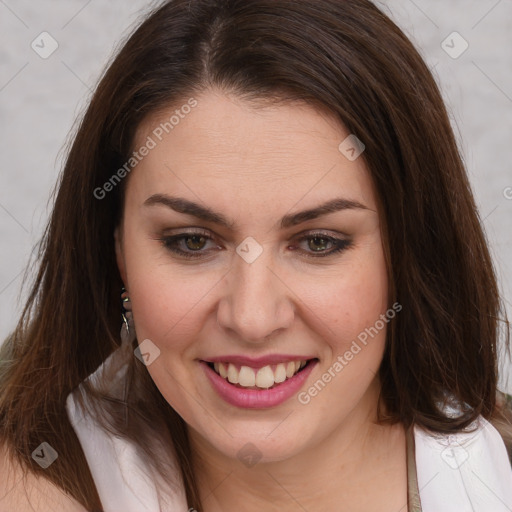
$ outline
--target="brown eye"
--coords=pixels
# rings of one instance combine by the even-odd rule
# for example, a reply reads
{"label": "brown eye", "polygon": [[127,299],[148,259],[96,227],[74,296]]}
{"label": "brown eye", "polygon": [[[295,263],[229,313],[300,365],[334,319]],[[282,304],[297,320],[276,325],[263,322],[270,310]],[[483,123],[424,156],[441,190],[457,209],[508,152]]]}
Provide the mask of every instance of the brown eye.
{"label": "brown eye", "polygon": [[315,258],[333,256],[337,253],[340,253],[352,246],[352,241],[349,239],[338,238],[322,233],[314,233],[307,236],[305,236],[299,239],[300,245],[304,244],[303,249],[301,249],[305,256]]}
{"label": "brown eye", "polygon": [[328,239],[323,237],[315,236],[316,237],[309,238],[308,245],[308,246],[312,251],[316,252],[320,251],[320,252],[325,250],[328,248],[327,245],[332,242]]}
{"label": "brown eye", "polygon": [[207,249],[208,242],[214,242],[213,238],[208,235],[201,232],[188,232],[176,235],[163,237],[159,239],[164,247],[171,252],[186,258],[199,258],[205,256],[212,251]]}
{"label": "brown eye", "polygon": [[204,248],[205,244],[206,244],[207,238],[201,235],[192,235],[194,236],[189,236],[184,238],[185,244],[187,248],[193,251],[196,251],[201,249]]}

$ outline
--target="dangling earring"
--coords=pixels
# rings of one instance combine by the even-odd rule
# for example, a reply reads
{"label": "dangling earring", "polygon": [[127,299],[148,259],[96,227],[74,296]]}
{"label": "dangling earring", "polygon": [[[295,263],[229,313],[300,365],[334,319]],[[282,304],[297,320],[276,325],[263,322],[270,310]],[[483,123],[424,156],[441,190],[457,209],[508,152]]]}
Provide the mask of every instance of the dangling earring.
{"label": "dangling earring", "polygon": [[136,334],[135,333],[131,303],[128,293],[123,286],[121,295],[122,309],[122,318],[123,322],[121,328],[121,332],[120,334],[123,345],[131,345],[135,339]]}

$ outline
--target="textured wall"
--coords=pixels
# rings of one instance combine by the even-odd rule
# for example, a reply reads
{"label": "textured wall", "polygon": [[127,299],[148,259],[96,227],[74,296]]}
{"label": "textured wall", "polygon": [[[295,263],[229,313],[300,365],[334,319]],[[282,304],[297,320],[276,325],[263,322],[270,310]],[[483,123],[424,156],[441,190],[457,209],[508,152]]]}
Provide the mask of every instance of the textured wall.
{"label": "textured wall", "polygon": [[[13,327],[21,309],[18,300],[24,269],[47,219],[49,195],[56,181],[62,160],[64,145],[77,113],[83,108],[104,66],[122,37],[127,35],[138,19],[152,4],[146,1],[96,0],[0,0],[0,240],[0,339],[4,338]],[[436,75],[449,107],[496,263],[510,317],[512,298],[512,172],[512,0],[393,0],[378,3],[411,37]],[[512,392],[512,365],[503,359],[503,386]]]}

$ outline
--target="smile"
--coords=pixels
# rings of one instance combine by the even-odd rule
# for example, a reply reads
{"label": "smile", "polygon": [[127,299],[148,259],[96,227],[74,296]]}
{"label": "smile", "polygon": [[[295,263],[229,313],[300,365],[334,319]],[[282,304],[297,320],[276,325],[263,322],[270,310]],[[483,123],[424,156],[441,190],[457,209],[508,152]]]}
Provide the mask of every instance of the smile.
{"label": "smile", "polygon": [[300,359],[269,363],[270,361],[261,362],[237,361],[224,361],[220,360],[210,361],[200,360],[201,365],[211,386],[222,399],[228,403],[237,407],[257,409],[273,407],[281,404],[300,391],[311,372],[319,361],[316,357],[308,359]]}
{"label": "smile", "polygon": [[291,378],[304,368],[308,362],[306,359],[301,361],[292,361],[275,365],[268,365],[261,368],[253,368],[249,366],[218,362],[208,364],[219,375],[227,381],[240,387],[251,389],[268,389]]}

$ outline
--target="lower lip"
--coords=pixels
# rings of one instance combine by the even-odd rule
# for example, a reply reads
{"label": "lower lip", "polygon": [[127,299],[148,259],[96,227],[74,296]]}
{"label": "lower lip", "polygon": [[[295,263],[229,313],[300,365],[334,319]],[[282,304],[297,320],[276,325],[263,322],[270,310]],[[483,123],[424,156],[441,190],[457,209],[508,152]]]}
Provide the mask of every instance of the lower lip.
{"label": "lower lip", "polygon": [[317,359],[308,363],[306,367],[295,375],[271,389],[263,389],[259,390],[239,388],[231,384],[219,375],[204,362],[201,362],[207,377],[216,391],[225,401],[234,406],[242,408],[255,409],[260,409],[278,406],[287,400],[299,391],[317,363]]}

